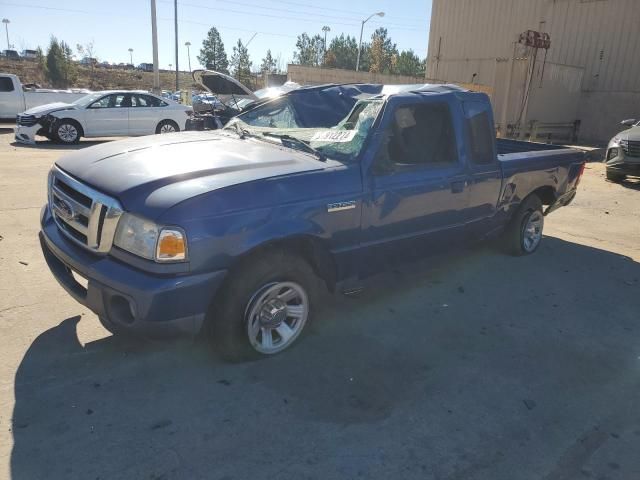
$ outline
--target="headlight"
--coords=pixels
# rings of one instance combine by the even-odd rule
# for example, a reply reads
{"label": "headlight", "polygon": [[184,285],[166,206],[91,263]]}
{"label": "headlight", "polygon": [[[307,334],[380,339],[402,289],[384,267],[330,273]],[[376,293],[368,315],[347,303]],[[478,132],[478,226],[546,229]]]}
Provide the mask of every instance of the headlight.
{"label": "headlight", "polygon": [[161,262],[180,261],[186,259],[186,238],[183,231],[175,227],[160,227],[151,221],[126,213],[120,218],[114,240],[115,245],[129,252],[147,259]]}

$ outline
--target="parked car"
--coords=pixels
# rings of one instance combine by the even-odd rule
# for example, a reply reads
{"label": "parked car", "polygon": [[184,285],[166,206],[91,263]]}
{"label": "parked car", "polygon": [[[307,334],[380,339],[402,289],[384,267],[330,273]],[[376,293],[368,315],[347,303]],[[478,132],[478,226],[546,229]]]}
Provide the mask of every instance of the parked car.
{"label": "parked car", "polygon": [[[247,113],[243,121],[249,124],[258,124],[269,116],[269,121],[274,121],[286,114],[299,127],[328,127],[336,124],[349,112],[359,98],[380,94],[385,87],[380,84],[348,84],[342,85],[332,84],[302,87],[297,83],[289,82],[277,87],[270,87],[253,92],[234,78],[219,72],[203,70],[193,72],[194,82],[209,92],[219,100],[214,104],[194,104],[194,114],[187,123],[187,130],[205,130],[221,128],[232,118]],[[248,111],[252,112],[250,120]]]}
{"label": "parked car", "polygon": [[37,58],[38,54],[37,50],[26,49],[24,50],[23,50],[21,54],[22,58],[29,59],[33,59]]}
{"label": "parked car", "polygon": [[[573,201],[584,167],[583,152],[563,147],[507,140],[495,140],[491,104],[487,95],[441,85],[364,99],[334,128],[299,129],[249,126],[238,118],[217,132],[185,132],[178,135],[134,139],[95,146],[75,152],[57,161],[49,175],[49,202],[42,212],[40,238],[44,256],[55,277],[73,298],[95,312],[105,327],[116,334],[206,333],[225,358],[236,359],[279,353],[291,345],[306,327],[321,287],[340,292],[354,287],[363,278],[407,257],[502,234],[507,249],[515,255],[533,254],[541,244],[545,215]],[[519,264],[522,274],[526,279],[526,264]]]}
{"label": "parked car", "polygon": [[125,136],[134,136],[175,132],[183,130],[187,119],[192,109],[143,91],[105,91],[86,95],[70,104],[56,103],[33,108],[18,116],[15,137],[17,142],[34,144],[36,135],[41,135],[58,142],[68,144],[77,143],[81,137]]}
{"label": "parked car", "polygon": [[616,182],[623,181],[627,175],[640,176],[640,122],[635,119],[628,119],[620,123],[629,128],[619,133],[609,142],[605,157],[606,167],[606,178],[611,181]]}
{"label": "parked car", "polygon": [[153,63],[142,63],[138,65],[137,69],[142,71],[149,72],[153,72]]}
{"label": "parked car", "polygon": [[35,89],[25,90],[26,86],[22,85],[17,75],[0,73],[0,119],[15,119],[17,114],[34,107],[55,102],[61,102],[70,103],[86,95],[90,90],[67,90]]}
{"label": "parked car", "polygon": [[8,49],[7,50],[3,50],[3,56],[7,58],[14,59],[19,59],[21,58],[19,54],[16,50]]}

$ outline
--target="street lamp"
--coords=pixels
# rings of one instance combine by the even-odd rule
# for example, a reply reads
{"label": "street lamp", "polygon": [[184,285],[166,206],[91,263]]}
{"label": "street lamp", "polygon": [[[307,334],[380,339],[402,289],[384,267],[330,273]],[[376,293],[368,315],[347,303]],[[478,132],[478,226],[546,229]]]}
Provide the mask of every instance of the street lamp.
{"label": "street lamp", "polygon": [[10,42],[9,43],[8,25],[10,22],[10,20],[6,18],[3,18],[1,22],[5,24],[6,33],[7,47],[7,49],[11,49]]}
{"label": "street lamp", "polygon": [[327,47],[327,43],[326,45],[327,37],[327,32],[329,32],[331,30],[329,26],[324,26],[323,25],[322,30],[324,33],[324,50],[326,55]]}
{"label": "street lamp", "polygon": [[365,23],[375,16],[384,17],[385,13],[383,12],[378,12],[373,14],[372,14],[364,20],[362,21],[361,26],[360,40],[359,41],[358,51],[356,67],[356,71],[359,71],[359,65],[360,61],[361,53],[362,40],[363,30]]}
{"label": "street lamp", "polygon": [[128,51],[130,54],[130,63],[133,67],[132,52],[134,51],[133,48],[129,48]]}
{"label": "street lamp", "polygon": [[187,46],[188,56],[188,62],[189,70],[191,73],[190,55],[190,48],[191,44],[188,40],[185,44],[186,48]]}

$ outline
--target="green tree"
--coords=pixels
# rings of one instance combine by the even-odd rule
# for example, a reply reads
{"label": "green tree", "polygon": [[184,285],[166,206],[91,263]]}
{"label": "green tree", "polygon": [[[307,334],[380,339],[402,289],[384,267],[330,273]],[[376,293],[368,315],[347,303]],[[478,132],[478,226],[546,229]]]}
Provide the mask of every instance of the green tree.
{"label": "green tree", "polygon": [[398,57],[395,70],[397,74],[411,76],[424,76],[424,61],[421,61],[419,57],[411,50],[402,51]]}
{"label": "green tree", "polygon": [[397,61],[398,51],[396,46],[388,36],[387,29],[383,27],[379,27],[372,35],[371,39],[369,71],[377,73],[394,73],[394,67]]}
{"label": "green tree", "polygon": [[75,65],[73,61],[73,53],[71,47],[63,41],[58,41],[56,37],[52,37],[47,51],[46,60],[46,79],[50,82],[53,87],[60,88],[66,88],[70,86],[75,79],[76,71]]}
{"label": "green tree", "polygon": [[270,73],[275,73],[276,71],[276,63],[275,59],[273,59],[270,49],[268,49],[265,58],[263,58],[262,63],[260,69],[260,71]]}
{"label": "green tree", "polygon": [[202,47],[198,56],[198,61],[208,69],[210,69],[224,73],[229,73],[229,61],[220,35],[218,31],[215,27],[212,27],[208,32],[207,37],[203,40]]}
{"label": "green tree", "polygon": [[300,65],[311,66],[318,66],[322,65],[324,56],[324,40],[322,36],[318,34],[313,37],[309,37],[308,33],[304,33],[298,36],[296,44],[297,51],[294,54],[294,61]]}
{"label": "green tree", "polygon": [[237,43],[233,48],[233,52],[231,57],[230,64],[234,77],[243,83],[249,83],[251,80],[251,69],[252,63],[250,60],[247,47],[242,42],[239,38]]}
{"label": "green tree", "polygon": [[331,41],[328,48],[325,63],[326,65],[331,67],[351,70],[355,69],[358,50],[358,44],[355,38],[347,35],[342,34],[338,37],[334,37]]}

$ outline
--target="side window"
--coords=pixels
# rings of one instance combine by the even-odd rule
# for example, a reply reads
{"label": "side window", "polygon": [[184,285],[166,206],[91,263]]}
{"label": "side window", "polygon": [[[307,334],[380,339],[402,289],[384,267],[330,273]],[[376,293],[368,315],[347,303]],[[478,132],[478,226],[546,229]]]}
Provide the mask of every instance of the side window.
{"label": "side window", "polygon": [[112,99],[113,95],[107,95],[92,103],[88,108],[108,108],[109,106],[110,100]]}
{"label": "side window", "polygon": [[148,95],[144,95],[142,96],[146,101],[148,106],[153,107],[157,107],[166,105],[166,103],[155,97],[154,97]]}
{"label": "side window", "polygon": [[247,124],[252,126],[278,128],[294,128],[298,127],[294,111],[287,99],[281,99],[266,104],[249,111],[237,117]]}
{"label": "side window", "polygon": [[446,166],[454,164],[458,161],[457,155],[455,133],[449,108],[446,103],[434,103],[399,107],[394,111],[391,126],[387,129],[383,143],[376,159],[376,171],[380,173],[392,170],[399,166],[419,165],[426,166]]}
{"label": "side window", "polygon": [[471,161],[476,164],[481,165],[491,164],[495,161],[493,149],[493,145],[494,139],[492,130],[487,112],[483,111],[475,115],[468,119],[468,123],[470,139]]}
{"label": "side window", "polygon": [[8,77],[0,77],[0,92],[10,92],[14,91],[14,87],[12,79]]}
{"label": "side window", "polygon": [[101,98],[90,105],[88,108],[108,108],[127,107],[131,107],[131,96],[126,94],[112,94]]}

